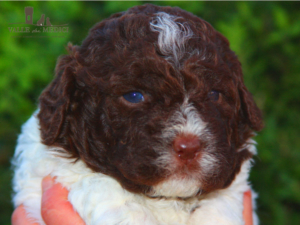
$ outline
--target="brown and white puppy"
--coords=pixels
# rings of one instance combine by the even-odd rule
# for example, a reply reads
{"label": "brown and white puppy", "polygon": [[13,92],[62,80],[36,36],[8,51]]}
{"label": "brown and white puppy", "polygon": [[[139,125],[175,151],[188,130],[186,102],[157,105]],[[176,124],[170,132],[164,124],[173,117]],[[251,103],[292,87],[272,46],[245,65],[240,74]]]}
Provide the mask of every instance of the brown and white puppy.
{"label": "brown and white puppy", "polygon": [[48,175],[54,176],[70,191],[69,200],[87,224],[137,224],[168,224],[238,225],[243,224],[242,211],[243,194],[249,187],[247,182],[251,158],[256,151],[251,137],[263,127],[261,114],[244,84],[241,66],[234,52],[230,50],[228,41],[207,22],[178,8],[162,7],[146,5],[134,7],[125,12],[115,14],[93,27],[81,46],[69,46],[69,54],[60,58],[57,65],[55,78],[41,95],[39,109],[23,127],[15,154],[14,201],[16,206],[24,204],[31,216],[41,223],[40,208],[41,191],[40,187],[41,179]]}

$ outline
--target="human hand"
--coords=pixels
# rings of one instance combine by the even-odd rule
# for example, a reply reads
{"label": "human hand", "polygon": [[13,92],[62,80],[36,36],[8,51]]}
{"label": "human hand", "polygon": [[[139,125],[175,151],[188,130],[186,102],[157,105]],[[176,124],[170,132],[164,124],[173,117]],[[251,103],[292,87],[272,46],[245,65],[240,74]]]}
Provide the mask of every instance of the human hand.
{"label": "human hand", "polygon": [[244,198],[243,202],[244,202],[243,216],[245,221],[245,225],[253,225],[253,216],[252,201],[252,197],[251,190],[249,190],[244,193]]}
{"label": "human hand", "polygon": [[[68,200],[68,191],[64,188],[59,183],[55,183],[54,179],[48,176],[43,179],[42,186],[42,201],[41,214],[44,221],[47,225],[85,225],[84,221],[80,217],[77,212],[75,212],[71,204]],[[23,205],[21,205],[14,210],[12,217],[12,225],[38,225],[38,223],[33,223],[32,219],[28,218],[25,210]]]}
{"label": "human hand", "polygon": [[[42,186],[43,193],[42,198],[42,208],[41,212],[44,222],[48,225],[85,225],[84,221],[80,217],[77,212],[75,212],[72,206],[68,200],[68,191],[64,188],[58,183],[55,183],[54,179],[48,176],[43,179]],[[37,223],[33,223],[27,216],[23,205],[16,208],[12,216],[12,225],[38,225]],[[244,205],[243,216],[245,220],[245,225],[253,225],[252,212],[252,205],[251,190],[244,193]]]}

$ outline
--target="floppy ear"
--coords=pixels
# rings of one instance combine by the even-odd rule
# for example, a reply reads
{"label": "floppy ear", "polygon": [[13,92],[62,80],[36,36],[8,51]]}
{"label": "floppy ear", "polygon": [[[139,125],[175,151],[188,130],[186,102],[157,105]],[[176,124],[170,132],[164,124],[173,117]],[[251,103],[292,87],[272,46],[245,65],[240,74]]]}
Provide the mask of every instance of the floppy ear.
{"label": "floppy ear", "polygon": [[263,122],[262,113],[258,107],[257,106],[252,96],[252,95],[247,89],[244,83],[243,76],[242,67],[241,69],[241,64],[238,60],[237,57],[234,52],[230,51],[226,58],[228,63],[229,64],[237,83],[238,94],[240,99],[239,112],[238,112],[242,120],[242,123],[247,124],[252,130],[256,131],[260,131],[264,126]]}
{"label": "floppy ear", "polygon": [[66,131],[68,125],[66,122],[66,116],[70,108],[72,99],[76,89],[75,70],[77,66],[77,63],[73,53],[74,53],[75,48],[70,45],[68,46],[70,54],[59,58],[56,66],[55,73],[55,78],[49,85],[42,93],[39,99],[39,106],[40,110],[38,116],[40,122],[41,132],[41,137],[44,144],[49,145],[56,145],[60,142],[64,142],[60,135]]}
{"label": "floppy ear", "polygon": [[241,113],[242,114],[242,118],[244,118],[249,126],[250,126],[250,128],[256,131],[260,131],[263,127],[263,123],[262,114],[260,110],[255,103],[251,93],[248,91],[242,80],[241,80],[239,84],[239,88],[238,89],[241,102],[240,114]]}

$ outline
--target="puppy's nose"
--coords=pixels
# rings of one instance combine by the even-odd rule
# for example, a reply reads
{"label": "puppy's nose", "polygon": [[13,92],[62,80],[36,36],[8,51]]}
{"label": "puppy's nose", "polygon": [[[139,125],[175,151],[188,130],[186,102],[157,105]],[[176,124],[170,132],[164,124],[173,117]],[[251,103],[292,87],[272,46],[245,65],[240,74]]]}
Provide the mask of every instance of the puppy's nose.
{"label": "puppy's nose", "polygon": [[201,144],[199,140],[196,136],[179,136],[177,137],[176,137],[173,143],[173,149],[180,159],[185,160],[189,160],[194,159],[196,155],[201,149]]}

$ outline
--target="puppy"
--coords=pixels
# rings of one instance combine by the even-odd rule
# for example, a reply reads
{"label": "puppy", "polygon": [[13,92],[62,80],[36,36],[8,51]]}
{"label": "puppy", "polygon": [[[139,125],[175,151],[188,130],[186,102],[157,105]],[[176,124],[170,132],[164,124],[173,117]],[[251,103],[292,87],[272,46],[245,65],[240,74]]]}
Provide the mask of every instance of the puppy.
{"label": "puppy", "polygon": [[[180,224],[199,225],[244,225],[242,214],[243,208],[243,193],[250,188],[247,181],[251,163],[251,158],[256,152],[253,139],[254,132],[263,129],[261,113],[243,82],[241,65],[233,51],[230,50],[228,41],[208,23],[197,17],[178,8],[162,7],[146,5],[134,7],[125,12],[115,14],[93,27],[81,46],[68,46],[69,54],[60,58],[57,64],[54,79],[41,95],[39,101],[39,108],[24,126],[20,135],[13,162],[15,169],[13,184],[15,194],[13,199],[15,206],[23,204],[31,217],[43,225],[40,213],[41,191],[41,179],[49,174],[69,190],[69,200],[87,224],[124,225],[176,225]],[[259,223],[254,213],[254,224]]]}

